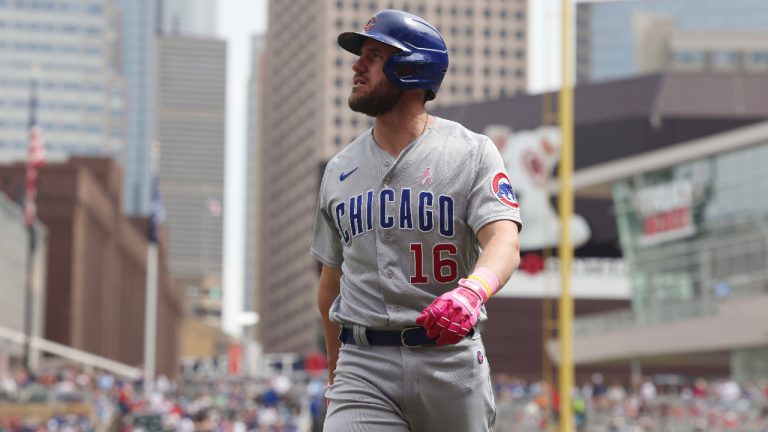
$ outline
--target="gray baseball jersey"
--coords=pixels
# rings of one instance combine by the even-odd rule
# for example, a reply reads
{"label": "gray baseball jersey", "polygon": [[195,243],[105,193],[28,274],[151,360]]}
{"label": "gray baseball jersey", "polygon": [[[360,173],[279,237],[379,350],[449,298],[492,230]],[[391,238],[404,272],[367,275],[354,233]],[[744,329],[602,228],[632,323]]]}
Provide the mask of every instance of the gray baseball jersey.
{"label": "gray baseball jersey", "polygon": [[[520,212],[499,152],[488,137],[471,132],[456,122],[437,118],[432,127],[412,143],[395,159],[374,142],[371,129],[361,135],[328,163],[322,179],[311,254],[323,264],[342,269],[341,290],[330,311],[330,320],[342,324],[356,324],[371,328],[390,329],[414,325],[418,314],[438,296],[454,288],[459,280],[473,270],[479,253],[479,244],[475,234],[485,225],[496,220],[512,220],[521,227]],[[487,318],[483,309],[479,320]]]}

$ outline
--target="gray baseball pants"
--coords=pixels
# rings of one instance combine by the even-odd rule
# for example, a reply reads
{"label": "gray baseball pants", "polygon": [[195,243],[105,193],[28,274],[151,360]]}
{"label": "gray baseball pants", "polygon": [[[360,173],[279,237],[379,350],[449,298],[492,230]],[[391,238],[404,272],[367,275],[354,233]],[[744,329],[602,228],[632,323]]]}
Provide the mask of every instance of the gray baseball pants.
{"label": "gray baseball pants", "polygon": [[323,432],[491,432],[495,416],[495,406],[488,362],[480,335],[476,333],[455,345],[414,348],[383,346],[361,346],[353,344],[342,344],[333,384],[326,393],[329,404]]}

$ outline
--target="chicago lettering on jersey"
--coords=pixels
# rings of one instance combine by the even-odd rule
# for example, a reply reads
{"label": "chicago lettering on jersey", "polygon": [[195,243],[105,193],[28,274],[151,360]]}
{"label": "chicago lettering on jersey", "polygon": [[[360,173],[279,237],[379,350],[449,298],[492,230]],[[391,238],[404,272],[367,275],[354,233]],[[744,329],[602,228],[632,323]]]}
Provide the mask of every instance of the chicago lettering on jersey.
{"label": "chicago lettering on jersey", "polygon": [[371,191],[353,196],[336,204],[334,211],[335,220],[341,239],[348,245],[353,238],[373,230],[375,226],[384,229],[390,229],[395,228],[407,230],[418,230],[425,233],[437,230],[441,236],[451,238],[454,234],[454,199],[448,195],[440,195],[436,197],[431,191],[424,191],[414,195],[410,188],[404,188],[397,192],[393,189],[386,188],[379,191],[377,196]]}

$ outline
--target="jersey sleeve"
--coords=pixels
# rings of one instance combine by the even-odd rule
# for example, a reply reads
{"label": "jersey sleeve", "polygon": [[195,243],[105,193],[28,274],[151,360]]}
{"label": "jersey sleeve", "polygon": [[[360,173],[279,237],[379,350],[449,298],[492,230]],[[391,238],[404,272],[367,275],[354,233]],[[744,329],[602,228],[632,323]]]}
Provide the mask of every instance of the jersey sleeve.
{"label": "jersey sleeve", "polygon": [[518,229],[522,230],[522,223],[518,201],[504,166],[502,158],[496,147],[490,139],[482,136],[482,142],[475,161],[475,174],[470,187],[467,211],[467,221],[475,234],[488,223],[500,220],[512,220],[518,225]]}
{"label": "jersey sleeve", "polygon": [[316,259],[329,267],[340,268],[343,261],[342,246],[337,228],[332,217],[328,212],[327,202],[324,192],[325,174],[321,183],[315,222],[313,242],[309,253]]}

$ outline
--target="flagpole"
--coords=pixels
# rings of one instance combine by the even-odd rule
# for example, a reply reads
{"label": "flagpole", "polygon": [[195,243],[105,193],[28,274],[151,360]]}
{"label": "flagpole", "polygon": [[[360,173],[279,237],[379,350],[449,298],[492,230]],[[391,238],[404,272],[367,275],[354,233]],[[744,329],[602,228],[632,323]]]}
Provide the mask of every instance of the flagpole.
{"label": "flagpole", "polygon": [[36,245],[35,231],[33,224],[28,224],[27,228],[29,239],[27,254],[27,258],[24,307],[24,342],[22,363],[25,370],[30,371],[30,348],[32,320],[32,293],[33,291],[32,284],[34,269],[34,256]]}
{"label": "flagpole", "polygon": [[24,209],[25,223],[29,238],[27,253],[24,307],[24,342],[22,358],[22,366],[30,372],[30,351],[32,327],[33,281],[34,275],[34,260],[36,245],[36,238],[34,224],[36,217],[36,204],[38,168],[42,165],[42,139],[38,130],[36,114],[37,106],[37,82],[39,75],[39,68],[33,64],[31,71],[28,128],[29,137],[28,158],[26,171]]}
{"label": "flagpole", "polygon": [[158,247],[155,241],[150,240],[148,245],[145,311],[144,360],[144,389],[147,394],[151,393],[154,381],[156,370],[156,344],[157,322],[157,302],[158,292],[157,279],[158,273],[157,269],[158,265]]}
{"label": "flagpole", "polygon": [[159,156],[159,143],[153,141],[151,151],[150,170],[152,174],[151,208],[150,212],[148,232],[147,266],[145,310],[144,349],[144,391],[147,396],[153,391],[154,382],[156,374],[157,326],[159,256],[159,225],[165,220],[165,212],[160,195],[159,181],[156,175]]}

